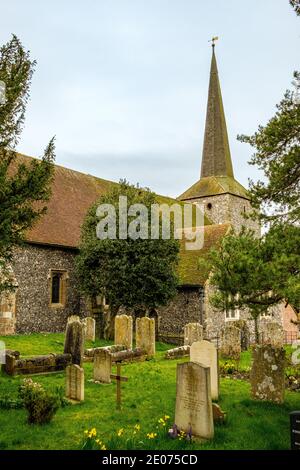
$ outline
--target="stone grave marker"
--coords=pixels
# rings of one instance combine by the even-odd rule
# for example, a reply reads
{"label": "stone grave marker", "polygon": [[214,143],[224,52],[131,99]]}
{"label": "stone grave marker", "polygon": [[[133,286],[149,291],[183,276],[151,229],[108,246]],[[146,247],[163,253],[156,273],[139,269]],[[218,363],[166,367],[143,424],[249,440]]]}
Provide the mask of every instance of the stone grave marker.
{"label": "stone grave marker", "polygon": [[112,358],[111,354],[108,350],[102,349],[96,349],[94,356],[94,368],[93,375],[94,381],[104,383],[111,383]]}
{"label": "stone grave marker", "polygon": [[187,433],[191,432],[193,437],[204,439],[209,439],[213,438],[214,433],[213,414],[212,409],[211,390],[210,369],[197,363],[189,362],[177,365],[176,405],[175,414],[175,423],[177,427]]}
{"label": "stone grave marker", "polygon": [[122,315],[117,315],[115,318],[115,338],[114,343],[117,345],[122,345],[126,347],[126,349],[132,349],[132,337],[133,323],[132,316]]}
{"label": "stone grave marker", "polygon": [[252,396],[254,399],[270,401],[277,403],[283,403],[284,399],[285,385],[285,352],[283,348],[275,348],[270,345],[258,345],[253,348],[252,357],[253,362],[250,375],[251,391]]}
{"label": "stone grave marker", "polygon": [[85,340],[90,341],[95,341],[95,333],[96,323],[95,319],[94,319],[90,317],[86,317],[85,322]]}
{"label": "stone grave marker", "polygon": [[190,350],[190,361],[193,362],[199,363],[206,367],[210,367],[211,391],[211,396],[213,400],[218,400],[219,396],[219,385],[218,362],[218,353],[216,348],[214,344],[205,340],[195,342],[191,345]]}
{"label": "stone grave marker", "polygon": [[84,369],[79,366],[76,363],[66,367],[66,397],[71,400],[78,401],[84,401]]}
{"label": "stone grave marker", "polygon": [[203,337],[203,329],[202,325],[199,324],[201,323],[189,323],[184,326],[184,345],[188,346],[189,344],[190,346],[194,343],[192,342],[201,341]]}
{"label": "stone grave marker", "polygon": [[64,351],[65,354],[71,354],[72,358],[72,363],[77,364],[81,366],[84,353],[84,326],[81,322],[76,319],[68,321],[66,328]]}
{"label": "stone grave marker", "polygon": [[116,399],[117,409],[120,410],[121,408],[121,382],[127,382],[128,380],[128,378],[124,376],[121,376],[121,363],[119,362],[117,362],[117,374],[111,374],[110,377],[115,380],[116,380],[117,384],[117,390]]}
{"label": "stone grave marker", "polygon": [[221,340],[221,354],[226,357],[238,360],[240,359],[241,349],[241,330],[235,326],[230,324],[229,321],[225,326],[222,331]]}
{"label": "stone grave marker", "polygon": [[136,318],[136,349],[140,349],[145,351],[148,357],[151,357],[155,355],[155,319],[147,317]]}

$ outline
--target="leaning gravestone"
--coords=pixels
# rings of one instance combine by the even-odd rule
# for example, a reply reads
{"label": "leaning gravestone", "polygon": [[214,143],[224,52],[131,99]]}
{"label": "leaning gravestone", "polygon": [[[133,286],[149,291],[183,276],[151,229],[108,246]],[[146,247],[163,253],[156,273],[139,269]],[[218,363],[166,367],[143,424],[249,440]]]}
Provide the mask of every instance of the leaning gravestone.
{"label": "leaning gravestone", "polygon": [[84,401],[84,369],[77,365],[78,364],[74,364],[66,367],[66,397],[71,400],[80,401]]}
{"label": "leaning gravestone", "polygon": [[284,342],[284,331],[282,325],[276,322],[265,322],[261,324],[261,326],[262,340],[263,344],[269,344],[275,347],[282,347]]}
{"label": "leaning gravestone", "polygon": [[136,348],[140,349],[145,351],[148,357],[151,357],[155,355],[155,321],[153,318],[143,317],[136,319]]}
{"label": "leaning gravestone", "polygon": [[115,338],[114,343],[117,345],[121,345],[125,346],[127,349],[132,349],[132,335],[133,325],[132,316],[123,315],[119,315],[115,317]]}
{"label": "leaning gravestone", "polygon": [[199,324],[201,323],[189,323],[184,326],[184,345],[192,345],[194,341],[195,342],[197,341],[201,341],[203,337],[203,329],[202,325]]}
{"label": "leaning gravestone", "polygon": [[111,353],[107,350],[103,349],[99,349],[95,351],[94,358],[94,372],[93,376],[95,382],[107,383],[111,383],[112,358]]}
{"label": "leaning gravestone", "polygon": [[283,348],[275,348],[270,345],[257,345],[253,350],[252,355],[253,361],[250,376],[251,389],[252,397],[259,400],[272,401],[276,403],[283,403],[284,399],[285,385],[285,352]]}
{"label": "leaning gravestone", "polygon": [[68,321],[66,329],[64,349],[64,354],[71,354],[72,358],[72,363],[80,365],[82,364],[82,360],[84,353],[84,325],[79,321],[76,318],[72,321]]}
{"label": "leaning gravestone", "polygon": [[194,437],[205,439],[213,439],[214,431],[211,392],[210,369],[199,364],[191,362],[181,364],[177,365],[176,407],[175,414],[175,423],[178,429],[187,433],[191,432]]}
{"label": "leaning gravestone", "polygon": [[221,345],[221,354],[226,357],[238,360],[240,359],[241,349],[241,330],[235,326],[229,323],[225,325],[224,329],[222,330]]}
{"label": "leaning gravestone", "polygon": [[91,318],[92,317],[87,317],[85,320],[85,340],[90,341],[95,341],[95,331],[96,323],[95,319]]}
{"label": "leaning gravestone", "polygon": [[216,348],[214,344],[205,340],[193,343],[190,348],[190,361],[193,362],[199,363],[206,367],[210,367],[211,391],[211,396],[213,400],[218,400],[219,396],[219,388],[218,365],[218,353]]}

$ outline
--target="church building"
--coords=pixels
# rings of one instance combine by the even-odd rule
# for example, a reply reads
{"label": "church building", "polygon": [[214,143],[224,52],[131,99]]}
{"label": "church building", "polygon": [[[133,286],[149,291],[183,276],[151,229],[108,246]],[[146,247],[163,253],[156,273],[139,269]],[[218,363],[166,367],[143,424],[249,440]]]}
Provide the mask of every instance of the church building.
{"label": "church building", "polygon": [[[103,330],[104,320],[108,308],[100,298],[85,300],[80,294],[74,268],[74,261],[78,251],[81,226],[88,209],[96,200],[116,183],[55,165],[55,174],[52,186],[52,193],[47,212],[27,235],[25,245],[15,249],[13,261],[11,266],[17,287],[16,292],[2,297],[0,301],[0,335],[19,333],[64,331],[68,316],[75,314],[95,317],[99,336]],[[227,321],[244,322],[253,331],[252,321],[247,313],[236,311],[232,312],[214,311],[208,302],[210,289],[207,277],[199,268],[199,258],[207,259],[211,247],[217,247],[221,240],[231,229],[240,230],[243,225],[253,229],[259,236],[260,230],[258,223],[243,217],[252,209],[247,190],[235,179],[233,169],[215,53],[213,45],[202,161],[200,178],[176,200],[162,196],[161,200],[170,204],[180,201],[187,203],[200,204],[204,209],[205,214],[204,231],[204,244],[202,249],[187,251],[181,248],[178,270],[180,282],[177,295],[169,304],[155,312],[158,338],[171,342],[180,342],[185,324],[191,322],[200,322],[204,327],[204,331],[207,338],[217,337]],[[297,333],[297,327],[290,320],[297,319],[294,312],[278,305],[270,314],[270,318],[280,324],[286,332]],[[32,157],[20,155],[17,157],[26,164]]]}

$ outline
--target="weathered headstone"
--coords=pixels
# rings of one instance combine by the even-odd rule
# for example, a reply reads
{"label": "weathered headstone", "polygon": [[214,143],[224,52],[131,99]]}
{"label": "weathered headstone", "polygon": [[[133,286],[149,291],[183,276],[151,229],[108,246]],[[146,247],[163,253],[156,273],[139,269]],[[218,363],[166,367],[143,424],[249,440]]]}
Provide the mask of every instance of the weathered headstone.
{"label": "weathered headstone", "polygon": [[235,326],[227,323],[222,331],[221,344],[221,353],[222,355],[236,360],[240,360],[241,348],[241,330]]}
{"label": "weathered headstone", "polygon": [[84,369],[77,364],[73,364],[66,368],[66,397],[72,400],[79,401],[84,401]]}
{"label": "weathered headstone", "polygon": [[112,362],[112,357],[110,352],[104,349],[99,349],[95,351],[94,358],[94,369],[93,376],[95,381],[103,383],[111,383],[111,379],[110,374],[111,376]]}
{"label": "weathered headstone", "polygon": [[211,396],[213,400],[218,400],[219,396],[219,387],[218,364],[218,353],[216,348],[214,344],[205,340],[193,343],[190,348],[190,361],[193,362],[199,363],[206,367],[210,367],[211,391]]}
{"label": "weathered headstone", "polygon": [[136,347],[145,351],[148,357],[155,356],[155,321],[153,318],[143,317],[136,319]]}
{"label": "weathered headstone", "polygon": [[290,423],[291,443],[291,450],[300,450],[300,411],[294,411],[290,413]]}
{"label": "weathered headstone", "polygon": [[195,342],[197,341],[201,341],[203,337],[203,329],[202,325],[199,324],[201,323],[189,323],[184,326],[184,345],[192,345],[194,341]]}
{"label": "weathered headstone", "polygon": [[191,432],[194,437],[205,439],[209,439],[213,438],[214,432],[211,391],[210,369],[199,364],[191,362],[180,364],[177,365],[177,378],[176,399],[175,422],[176,426],[181,430],[185,432]]}
{"label": "weathered headstone", "polygon": [[284,399],[285,385],[285,352],[283,348],[275,348],[270,345],[258,345],[253,348],[252,356],[253,360],[250,376],[252,398],[256,399],[270,401],[277,403],[283,403]]}
{"label": "weathered headstone", "polygon": [[91,318],[92,317],[87,317],[85,320],[85,340],[90,341],[95,341],[95,330],[96,324],[95,319]]}
{"label": "weathered headstone", "polygon": [[84,353],[84,326],[81,322],[76,319],[72,321],[68,321],[66,329],[64,349],[64,353],[69,353],[72,357],[72,363],[80,365],[82,364],[82,360]]}
{"label": "weathered headstone", "polygon": [[128,349],[132,349],[132,333],[133,325],[132,316],[123,315],[119,315],[115,317],[115,339],[114,343],[117,345],[122,345],[124,346]]}
{"label": "weathered headstone", "polygon": [[276,322],[267,321],[265,322],[261,322],[260,326],[262,339],[262,343],[265,344],[269,344],[275,347],[282,347],[284,342],[284,331],[282,325]]}

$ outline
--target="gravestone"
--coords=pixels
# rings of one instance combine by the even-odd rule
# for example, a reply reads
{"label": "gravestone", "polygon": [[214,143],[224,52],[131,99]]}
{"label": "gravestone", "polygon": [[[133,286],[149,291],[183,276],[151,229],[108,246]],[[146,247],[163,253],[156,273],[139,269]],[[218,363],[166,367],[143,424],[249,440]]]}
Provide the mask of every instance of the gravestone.
{"label": "gravestone", "polygon": [[71,354],[72,358],[72,363],[77,364],[81,366],[84,353],[84,325],[75,318],[72,320],[68,320],[65,337],[64,352],[66,354]]}
{"label": "gravestone", "polygon": [[210,369],[199,364],[191,362],[180,364],[177,365],[176,405],[175,414],[175,423],[178,429],[188,433],[190,431],[195,438],[209,439],[213,438],[214,432],[211,391]]}
{"label": "gravestone", "polygon": [[251,390],[252,396],[254,399],[270,401],[277,403],[283,403],[284,399],[285,385],[285,352],[283,348],[275,348],[270,345],[258,345],[253,348],[252,356],[253,360],[250,376]]}
{"label": "gravestone", "polygon": [[84,401],[84,369],[77,365],[78,364],[74,364],[66,367],[66,397],[71,400],[80,401]]}
{"label": "gravestone", "polygon": [[184,345],[192,345],[194,341],[195,342],[197,341],[201,341],[203,337],[203,329],[202,325],[199,324],[201,323],[189,323],[184,326]]}
{"label": "gravestone", "polygon": [[85,320],[85,340],[90,341],[95,341],[95,331],[96,323],[95,319],[91,318],[92,317],[87,317]]}
{"label": "gravestone", "polygon": [[269,344],[275,347],[282,347],[284,343],[284,333],[282,325],[276,322],[267,321],[265,322],[261,322],[260,326],[262,339],[262,343],[265,344]]}
{"label": "gravestone", "polygon": [[148,357],[151,357],[155,355],[155,319],[146,317],[136,318],[136,348],[140,349],[145,351]]}
{"label": "gravestone", "polygon": [[126,347],[126,349],[132,349],[132,337],[133,323],[132,316],[122,315],[117,315],[115,318],[115,338],[114,343],[117,345],[122,345]]}
{"label": "gravestone", "polygon": [[94,358],[94,370],[93,375],[94,381],[104,383],[111,383],[111,379],[112,359],[111,353],[107,350],[103,349],[99,349],[95,351]]}
{"label": "gravestone", "polygon": [[294,411],[290,413],[290,422],[291,442],[291,450],[300,450],[300,411]]}
{"label": "gravestone", "polygon": [[218,400],[219,396],[219,387],[218,364],[218,353],[216,348],[214,344],[205,340],[193,343],[190,348],[190,361],[193,362],[199,363],[206,367],[210,367],[211,391],[211,396],[213,400]]}
{"label": "gravestone", "polygon": [[238,360],[240,359],[241,349],[241,330],[235,326],[227,323],[222,331],[221,340],[221,354],[226,357],[233,359]]}

